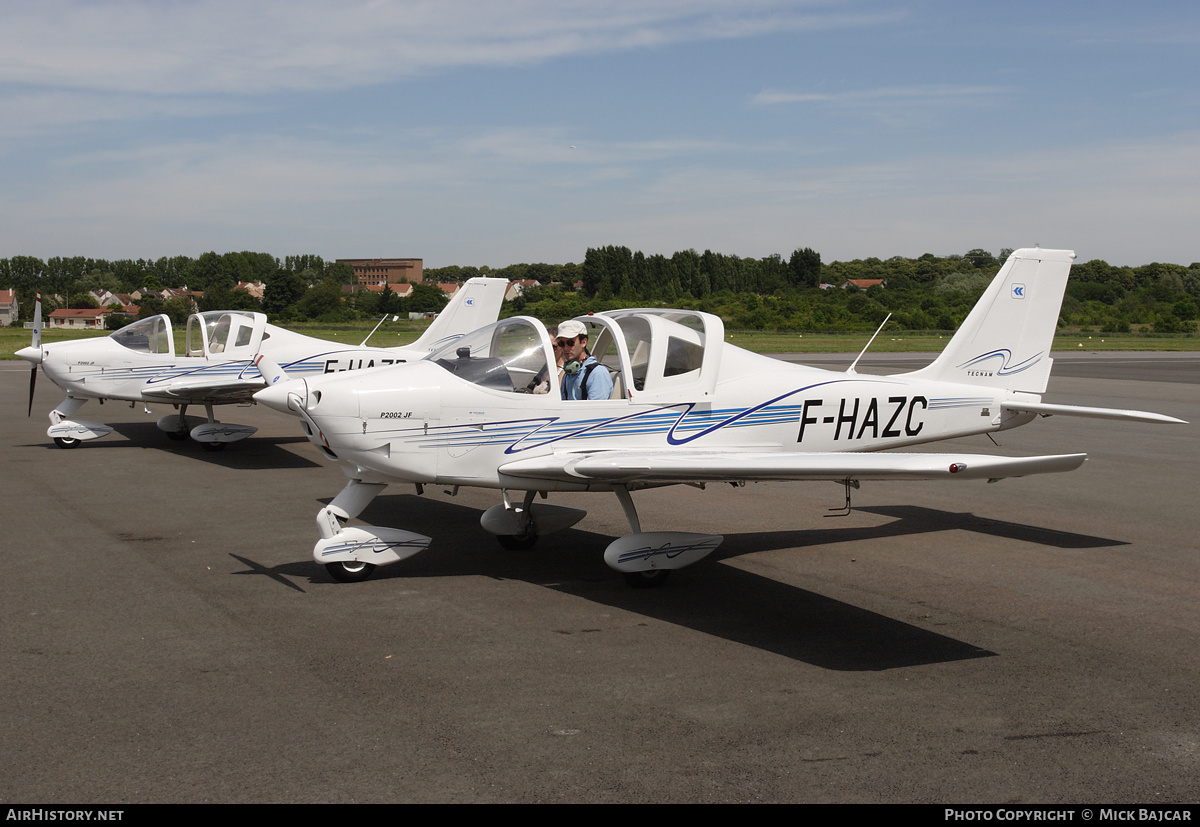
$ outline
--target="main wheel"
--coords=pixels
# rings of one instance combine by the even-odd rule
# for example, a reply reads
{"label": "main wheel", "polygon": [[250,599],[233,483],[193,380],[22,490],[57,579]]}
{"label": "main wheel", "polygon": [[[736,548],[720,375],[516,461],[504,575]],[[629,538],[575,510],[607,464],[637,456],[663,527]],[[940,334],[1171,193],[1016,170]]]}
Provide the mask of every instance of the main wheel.
{"label": "main wheel", "polygon": [[76,448],[80,443],[82,441],[76,438],[62,437],[53,437],[55,444],[61,448],[68,449]]}
{"label": "main wheel", "polygon": [[654,569],[636,572],[622,572],[623,576],[627,584],[632,587],[641,589],[648,588],[655,588],[663,586],[669,577],[671,570],[667,569]]}
{"label": "main wheel", "polygon": [[523,550],[528,549],[535,545],[539,537],[535,532],[523,535],[496,535],[496,538],[502,547],[508,550]]}
{"label": "main wheel", "polygon": [[187,430],[182,430],[180,431],[171,431],[165,432],[168,438],[174,441],[183,441],[187,439],[189,434]]}
{"label": "main wheel", "polygon": [[360,582],[368,579],[376,568],[374,564],[357,561],[344,561],[325,564],[326,571],[338,582]]}
{"label": "main wheel", "polygon": [[224,442],[202,442],[201,444],[205,450],[212,452],[216,452],[224,450],[227,444]]}

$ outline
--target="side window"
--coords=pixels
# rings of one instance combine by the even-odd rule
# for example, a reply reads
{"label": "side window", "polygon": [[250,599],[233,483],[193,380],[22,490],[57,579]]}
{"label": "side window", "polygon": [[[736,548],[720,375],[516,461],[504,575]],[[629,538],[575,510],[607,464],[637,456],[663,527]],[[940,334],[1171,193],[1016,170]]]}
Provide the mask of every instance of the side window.
{"label": "side window", "polygon": [[624,334],[626,350],[629,355],[632,377],[632,386],[635,391],[645,391],[650,368],[652,336],[650,326],[644,318],[638,317],[632,317],[621,320],[621,328]]}
{"label": "side window", "polygon": [[206,325],[209,329],[208,340],[210,353],[222,353],[226,348],[231,326],[231,317],[227,315],[220,315],[217,319],[206,320]]}
{"label": "side window", "polygon": [[189,357],[203,357],[205,353],[205,328],[202,316],[194,314],[188,318],[186,336],[185,355]]}
{"label": "side window", "polygon": [[703,357],[703,348],[697,343],[686,341],[671,335],[668,339],[666,359],[664,367],[664,377],[680,376],[700,369]]}
{"label": "side window", "polygon": [[[625,370],[628,360],[624,349],[625,335],[619,325],[606,318],[590,316],[576,320],[584,323],[588,338],[587,351],[599,364],[585,369],[580,373],[586,377],[587,400],[592,402],[596,399],[615,400],[627,400]],[[571,398],[581,400],[586,397],[581,390],[577,398],[573,389],[579,387],[583,378],[573,379],[564,379],[564,385]],[[596,371],[604,371],[604,376],[597,381]],[[598,392],[601,396],[591,396]]]}
{"label": "side window", "polygon": [[255,341],[255,331],[265,324],[265,316],[245,311],[209,311],[189,316],[186,340],[186,356],[215,355],[253,346]]}
{"label": "side window", "polygon": [[632,386],[629,391],[632,399],[655,400],[680,399],[696,400],[710,397],[714,391],[724,329],[719,318],[695,311],[640,308],[607,312],[623,332],[623,343],[629,358]]}

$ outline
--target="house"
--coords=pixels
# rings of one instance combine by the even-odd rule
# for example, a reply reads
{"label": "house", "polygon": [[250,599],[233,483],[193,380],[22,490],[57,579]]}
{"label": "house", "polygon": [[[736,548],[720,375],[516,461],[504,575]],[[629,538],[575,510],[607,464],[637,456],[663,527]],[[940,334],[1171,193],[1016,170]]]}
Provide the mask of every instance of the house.
{"label": "house", "polygon": [[504,300],[511,301],[520,296],[527,290],[541,286],[539,281],[533,279],[511,280],[505,292]]}
{"label": "house", "polygon": [[106,290],[92,290],[86,294],[94,299],[100,307],[108,307],[114,305],[119,305],[123,307],[133,304],[136,300],[131,294],[123,293],[116,293]]}
{"label": "house", "polygon": [[0,325],[9,326],[16,323],[19,313],[19,305],[16,293],[14,289],[4,289],[0,291]]}
{"label": "house", "polygon": [[[366,291],[374,293],[382,293],[385,287],[385,284],[362,284],[358,285],[342,285],[342,292],[349,294],[361,291]],[[386,284],[394,295],[405,299],[411,295],[413,288],[411,284],[406,283]]]}
{"label": "house", "polygon": [[265,292],[265,282],[238,282],[233,289],[236,290],[243,290],[253,297],[261,300]]}
{"label": "house", "polygon": [[181,299],[187,302],[189,307],[189,312],[195,313],[198,308],[197,301],[204,295],[203,291],[190,291],[185,287],[178,288],[164,288],[159,294],[164,302],[173,299]]}
{"label": "house", "polygon": [[846,289],[851,286],[864,291],[871,287],[878,285],[886,286],[886,282],[882,279],[848,279],[837,285],[842,289]]}
{"label": "house", "polygon": [[60,308],[52,312],[48,318],[48,327],[53,328],[84,330],[104,330],[107,318],[114,312],[107,308]]}

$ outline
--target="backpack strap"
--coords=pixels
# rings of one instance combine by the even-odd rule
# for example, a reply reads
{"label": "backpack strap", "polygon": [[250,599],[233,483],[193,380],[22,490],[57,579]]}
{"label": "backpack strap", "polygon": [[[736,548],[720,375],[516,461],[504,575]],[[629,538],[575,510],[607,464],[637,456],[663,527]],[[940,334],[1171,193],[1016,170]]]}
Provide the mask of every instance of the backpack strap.
{"label": "backpack strap", "polygon": [[580,400],[588,400],[588,393],[587,382],[590,375],[593,370],[601,365],[597,362],[593,362],[593,363],[585,367],[582,374],[580,389],[581,391]]}

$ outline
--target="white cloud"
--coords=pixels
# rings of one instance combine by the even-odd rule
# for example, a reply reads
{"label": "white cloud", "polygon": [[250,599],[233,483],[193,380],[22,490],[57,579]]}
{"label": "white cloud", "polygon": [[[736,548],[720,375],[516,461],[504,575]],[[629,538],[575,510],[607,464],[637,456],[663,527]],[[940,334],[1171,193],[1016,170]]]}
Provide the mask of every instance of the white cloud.
{"label": "white cloud", "polygon": [[777,90],[763,90],[750,98],[751,106],[765,106],[808,103],[826,104],[847,108],[873,107],[882,104],[900,104],[904,105],[950,103],[957,105],[964,101],[981,101],[1010,93],[1005,88],[991,86],[931,85],[911,87],[888,87],[865,90],[856,90],[833,93],[801,92],[792,92]]}
{"label": "white cloud", "polygon": [[503,3],[480,0],[413,0],[332,4],[318,0],[299,0],[247,3],[235,0],[160,3],[138,0],[97,3],[84,0],[48,0],[0,10],[0,83],[151,94],[262,93],[283,90],[340,88],[389,81],[441,67],[520,64],[562,56],[650,47],[668,43],[749,37],[762,34],[864,24],[894,17],[894,13],[857,13],[855,3],[782,0],[515,0]]}

